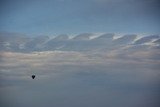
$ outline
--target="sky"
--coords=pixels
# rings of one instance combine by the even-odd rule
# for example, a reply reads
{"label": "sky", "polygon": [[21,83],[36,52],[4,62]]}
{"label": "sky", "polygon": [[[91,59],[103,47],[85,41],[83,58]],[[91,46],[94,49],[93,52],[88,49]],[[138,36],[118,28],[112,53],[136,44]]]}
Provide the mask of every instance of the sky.
{"label": "sky", "polygon": [[[0,107],[160,107],[159,99],[160,99],[160,47],[160,11],[159,13],[160,4],[159,0],[0,0]],[[32,74],[36,75],[35,79],[30,78]]]}
{"label": "sky", "polygon": [[43,35],[66,34],[77,34],[87,32],[91,33],[95,32],[124,33],[137,33],[160,34],[160,23],[159,18],[160,20],[159,4],[160,4],[158,0],[1,0],[0,7],[0,32],[15,32],[28,34],[39,35]]}

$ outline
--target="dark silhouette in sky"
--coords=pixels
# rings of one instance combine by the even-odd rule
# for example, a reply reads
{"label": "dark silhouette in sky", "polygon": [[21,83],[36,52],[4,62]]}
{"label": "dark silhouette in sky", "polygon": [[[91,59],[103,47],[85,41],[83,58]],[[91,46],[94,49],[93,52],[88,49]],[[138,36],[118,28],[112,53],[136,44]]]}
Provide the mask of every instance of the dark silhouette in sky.
{"label": "dark silhouette in sky", "polygon": [[35,75],[32,75],[32,79],[36,78],[35,77]]}

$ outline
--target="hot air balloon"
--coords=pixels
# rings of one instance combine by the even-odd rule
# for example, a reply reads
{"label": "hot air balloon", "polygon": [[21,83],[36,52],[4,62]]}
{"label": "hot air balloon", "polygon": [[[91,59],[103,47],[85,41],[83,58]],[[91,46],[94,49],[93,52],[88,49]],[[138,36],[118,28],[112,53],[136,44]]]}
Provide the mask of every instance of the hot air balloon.
{"label": "hot air balloon", "polygon": [[35,75],[30,76],[32,77],[33,80],[35,77]]}

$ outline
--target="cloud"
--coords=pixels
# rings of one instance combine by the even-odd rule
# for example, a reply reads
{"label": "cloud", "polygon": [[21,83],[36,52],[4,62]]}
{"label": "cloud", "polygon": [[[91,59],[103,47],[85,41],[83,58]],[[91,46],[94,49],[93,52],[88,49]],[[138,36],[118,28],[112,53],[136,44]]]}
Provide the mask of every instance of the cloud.
{"label": "cloud", "polygon": [[160,62],[157,58],[159,58],[159,51],[143,51],[137,50],[139,51],[133,51],[129,52],[125,49],[118,49],[116,50],[112,50],[108,52],[86,52],[66,51],[51,51],[37,52],[27,53],[7,52],[1,52],[1,63],[0,67],[1,69],[1,73],[6,73],[12,75],[12,74],[23,75],[25,76],[34,71],[36,73],[43,75],[47,72],[48,73],[54,73],[61,67],[68,66],[72,67],[76,66],[80,66],[84,67],[89,66],[107,66],[110,68],[116,66],[124,68],[123,66],[128,65],[127,69],[132,68],[132,66],[136,66],[141,68],[141,67],[145,69],[149,69],[151,66],[156,65]]}
{"label": "cloud", "polygon": [[[90,48],[84,51],[77,50],[73,50],[72,48],[69,50],[61,49],[63,50],[33,51],[28,52],[14,51],[5,51],[7,50],[0,51],[0,90],[1,96],[0,101],[2,106],[8,107],[11,106],[6,104],[10,104],[14,107],[36,106],[40,107],[45,106],[56,106],[60,107],[67,106],[72,107],[74,106],[79,107],[81,106],[88,107],[88,105],[95,107],[100,105],[102,106],[111,105],[111,107],[120,106],[121,107],[126,106],[130,106],[145,105],[145,107],[149,107],[156,103],[156,96],[160,94],[155,90],[159,90],[159,50],[154,48],[154,46],[141,44],[142,45],[135,45],[130,43],[112,46],[113,41],[118,39],[113,39],[112,35],[109,36],[110,45],[105,43],[104,40],[108,40],[107,33],[103,35],[98,35],[97,39],[95,38],[86,41],[92,42],[92,47],[91,51]],[[33,81],[31,78],[32,73],[36,75],[36,77]],[[77,48],[77,42],[74,42],[75,46],[75,49]],[[72,39],[66,40],[71,43]],[[102,43],[100,37],[104,38]],[[132,39],[127,37],[126,41]],[[82,48],[85,48],[85,44]],[[128,99],[129,96],[132,99]]]}

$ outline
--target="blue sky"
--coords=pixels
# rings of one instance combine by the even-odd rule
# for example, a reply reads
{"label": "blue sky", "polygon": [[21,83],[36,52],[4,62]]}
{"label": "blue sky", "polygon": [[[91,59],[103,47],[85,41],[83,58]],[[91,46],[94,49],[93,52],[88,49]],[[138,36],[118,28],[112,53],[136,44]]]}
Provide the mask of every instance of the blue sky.
{"label": "blue sky", "polygon": [[111,32],[118,33],[143,33],[156,34],[160,33],[160,29],[159,18],[160,20],[159,4],[158,0],[13,0],[2,0],[0,4],[0,11],[1,15],[0,20],[0,31],[15,32],[30,34],[37,34],[35,35],[43,34],[47,35],[58,34],[74,34],[88,32],[108,32],[113,33]]}

